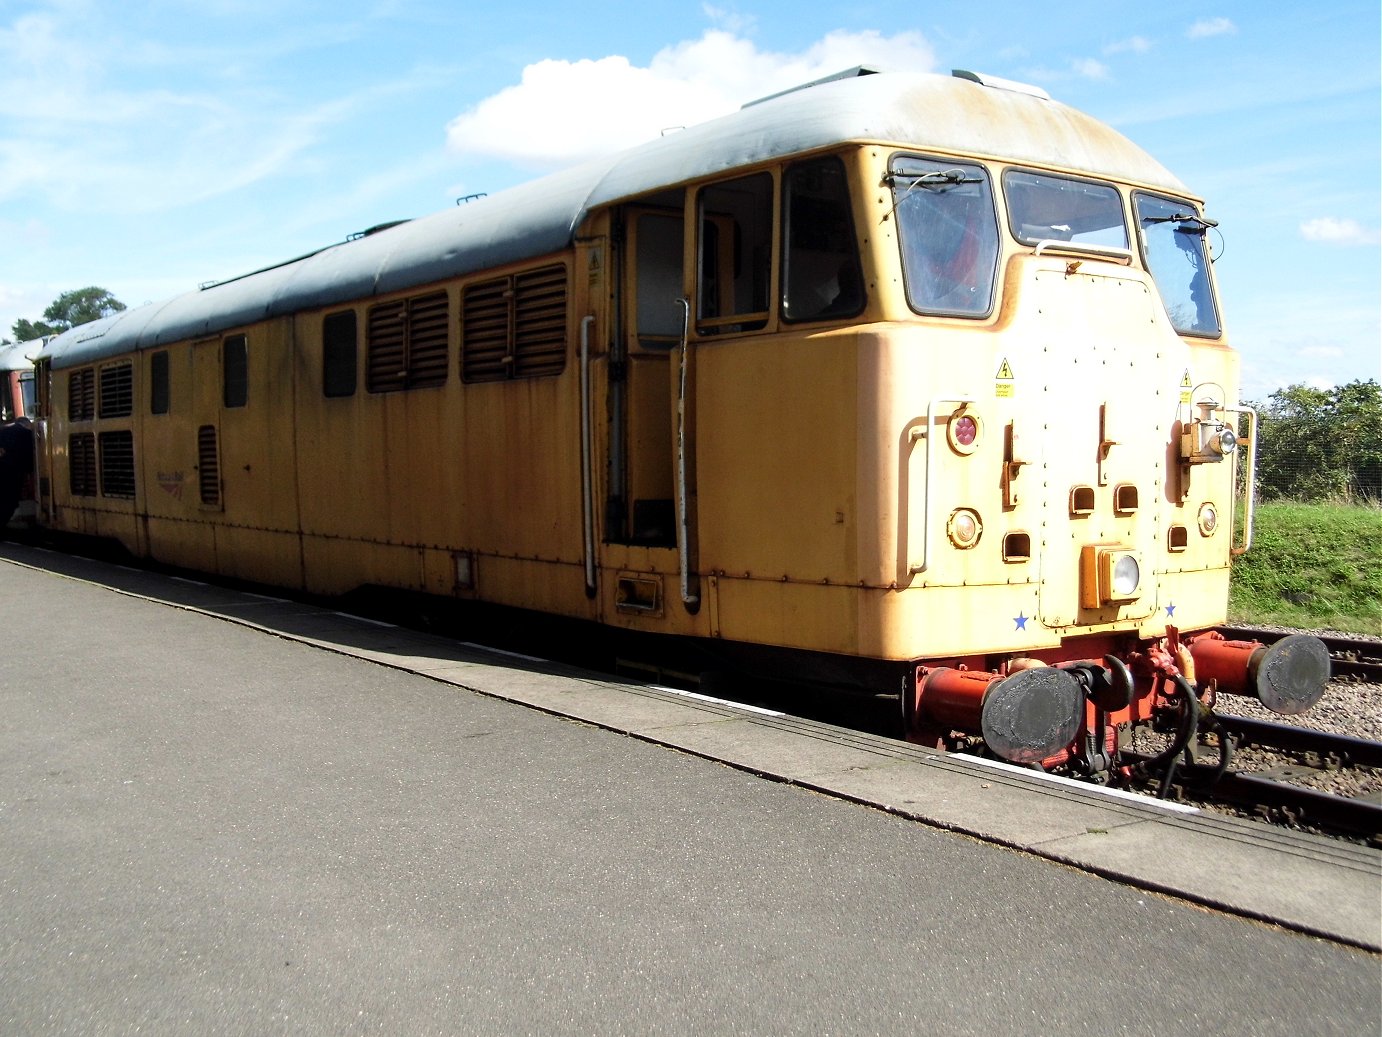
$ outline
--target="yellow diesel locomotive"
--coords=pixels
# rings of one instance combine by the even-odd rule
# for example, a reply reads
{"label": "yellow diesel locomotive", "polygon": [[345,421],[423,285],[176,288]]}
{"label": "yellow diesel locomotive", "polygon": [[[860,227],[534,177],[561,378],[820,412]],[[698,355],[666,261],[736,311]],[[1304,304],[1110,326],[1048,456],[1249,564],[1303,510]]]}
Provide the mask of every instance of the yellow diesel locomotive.
{"label": "yellow diesel locomotive", "polygon": [[40,513],[52,529],[115,539],[135,554],[178,566],[330,595],[373,585],[483,602],[682,639],[773,670],[900,694],[909,737],[941,746],[971,745],[1013,761],[1108,773],[1127,727],[1225,691],[1255,695],[1280,712],[1299,712],[1319,697],[1328,672],[1321,645],[1301,638],[1273,647],[1227,642],[1211,632],[1225,617],[1230,558],[1251,540],[1251,479],[1234,479],[1254,418],[1237,402],[1237,359],[1220,322],[1201,200],[1126,137],[1030,87],[962,71],[951,76],[879,73],[861,67],[607,158],[427,217],[376,228],[292,261],[79,327],[48,343],[40,359]]}

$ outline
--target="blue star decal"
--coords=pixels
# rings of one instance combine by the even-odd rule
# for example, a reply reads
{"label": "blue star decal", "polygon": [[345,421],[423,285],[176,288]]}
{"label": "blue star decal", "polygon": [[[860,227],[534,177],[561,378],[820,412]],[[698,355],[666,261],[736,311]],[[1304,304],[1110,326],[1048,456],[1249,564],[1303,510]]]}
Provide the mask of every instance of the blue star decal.
{"label": "blue star decal", "polygon": [[1025,624],[1030,617],[1026,617],[1021,611],[1018,616],[1014,617],[1015,627],[1016,630],[1025,630]]}
{"label": "blue star decal", "polygon": [[1173,603],[1166,605],[1166,611],[1168,618],[1173,617],[1175,612],[1176,605]]}

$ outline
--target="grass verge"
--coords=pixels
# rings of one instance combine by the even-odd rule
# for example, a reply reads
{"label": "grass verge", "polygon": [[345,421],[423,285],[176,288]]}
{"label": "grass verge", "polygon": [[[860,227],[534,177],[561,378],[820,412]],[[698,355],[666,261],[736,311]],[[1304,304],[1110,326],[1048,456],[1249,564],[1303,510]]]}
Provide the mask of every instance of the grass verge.
{"label": "grass verge", "polygon": [[1382,507],[1355,505],[1274,503],[1257,508],[1253,549],[1233,561],[1229,606],[1229,622],[1327,629],[1382,635]]}

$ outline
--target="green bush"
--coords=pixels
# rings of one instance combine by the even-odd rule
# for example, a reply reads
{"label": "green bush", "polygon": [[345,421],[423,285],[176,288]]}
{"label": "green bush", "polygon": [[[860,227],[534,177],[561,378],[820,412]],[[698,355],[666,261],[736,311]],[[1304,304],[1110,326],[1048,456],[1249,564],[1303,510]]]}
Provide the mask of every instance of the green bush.
{"label": "green bush", "polygon": [[1340,505],[1267,502],[1257,509],[1253,549],[1233,561],[1229,609],[1230,622],[1330,629],[1382,635],[1382,507],[1374,505]]}
{"label": "green bush", "polygon": [[1353,382],[1324,391],[1297,384],[1273,393],[1267,402],[1253,405],[1259,414],[1257,453],[1257,489],[1262,500],[1335,501],[1382,501],[1382,387],[1374,380]]}

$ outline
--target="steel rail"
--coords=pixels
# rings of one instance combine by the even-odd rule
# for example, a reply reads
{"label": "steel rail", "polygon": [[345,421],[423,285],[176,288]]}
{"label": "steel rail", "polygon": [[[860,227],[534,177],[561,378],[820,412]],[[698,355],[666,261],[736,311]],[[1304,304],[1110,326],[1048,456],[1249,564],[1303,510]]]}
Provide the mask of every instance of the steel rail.
{"label": "steel rail", "polygon": [[1224,730],[1236,736],[1239,748],[1248,744],[1293,752],[1318,754],[1322,758],[1336,759],[1345,765],[1372,767],[1382,767],[1382,743],[1350,736],[1336,734],[1233,715],[1215,713],[1215,718]]}
{"label": "steel rail", "polygon": [[1344,831],[1376,841],[1382,838],[1382,804],[1307,788],[1252,774],[1232,773],[1217,782],[1212,789],[1213,798],[1233,802],[1241,806],[1274,809],[1283,813],[1294,823],[1306,823],[1337,831]]}
{"label": "steel rail", "polygon": [[[1277,811],[1294,824],[1308,824],[1335,832],[1364,837],[1373,842],[1382,841],[1382,804],[1312,789],[1264,776],[1242,772],[1230,772],[1209,783],[1204,776],[1215,769],[1205,765],[1177,766],[1177,782],[1186,788],[1192,798],[1227,803],[1252,810]],[[1121,754],[1123,761],[1135,764],[1153,760],[1150,755],[1125,751]]]}

